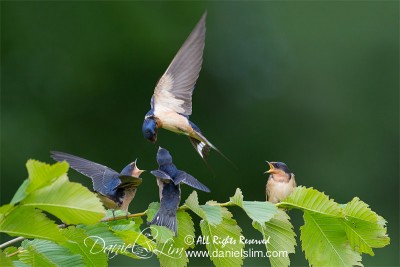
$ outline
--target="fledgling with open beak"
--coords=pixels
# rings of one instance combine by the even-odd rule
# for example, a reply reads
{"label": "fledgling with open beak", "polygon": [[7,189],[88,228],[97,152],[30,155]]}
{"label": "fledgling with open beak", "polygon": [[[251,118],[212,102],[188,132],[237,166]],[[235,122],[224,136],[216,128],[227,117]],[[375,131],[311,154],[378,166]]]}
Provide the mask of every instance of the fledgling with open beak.
{"label": "fledgling with open beak", "polygon": [[154,93],[151,99],[151,109],[145,116],[142,130],[144,137],[154,144],[157,140],[158,128],[163,128],[176,133],[188,136],[190,141],[201,157],[205,160],[211,148],[217,151],[225,158],[226,158],[219,150],[206,139],[198,127],[188,119],[192,112],[192,96],[195,85],[201,69],[206,29],[205,25],[206,17],[206,13],[204,13],[200,20],[182,46],[163,75],[158,82],[155,88]]}
{"label": "fledgling with open beak", "polygon": [[286,164],[282,162],[268,162],[270,170],[264,172],[270,174],[266,186],[266,191],[267,201],[274,203],[278,203],[287,197],[294,189],[296,187],[295,176],[293,173],[291,173]]}
{"label": "fledgling with open beak", "polygon": [[151,172],[157,179],[157,183],[159,187],[160,207],[157,213],[153,219],[149,224],[153,224],[167,227],[177,235],[177,211],[181,197],[180,183],[184,183],[196,189],[206,192],[211,192],[208,188],[191,175],[183,171],[177,169],[175,165],[173,164],[171,154],[165,149],[160,147],[157,154],[157,162],[160,169],[151,171]]}
{"label": "fledgling with open beak", "polygon": [[65,161],[76,171],[92,179],[94,191],[98,193],[100,198],[106,207],[110,209],[119,209],[125,211],[128,215],[128,209],[129,205],[135,196],[138,186],[143,182],[139,175],[144,171],[137,168],[137,160],[129,164],[119,173],[108,167],[82,158],[62,152],[52,151],[51,156],[53,159],[60,162]]}

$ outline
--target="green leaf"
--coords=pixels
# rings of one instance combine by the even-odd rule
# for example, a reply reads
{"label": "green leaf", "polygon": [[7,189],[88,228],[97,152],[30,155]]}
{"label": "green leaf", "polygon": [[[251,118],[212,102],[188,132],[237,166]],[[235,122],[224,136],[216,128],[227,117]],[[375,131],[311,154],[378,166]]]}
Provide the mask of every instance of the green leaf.
{"label": "green leaf", "polygon": [[92,225],[78,225],[77,228],[79,228],[84,229],[88,237],[93,237],[94,241],[98,239],[95,237],[101,237],[104,241],[104,243],[109,245],[116,244],[123,244],[123,242],[121,238],[115,236],[109,228],[107,224],[103,222],[102,222]]}
{"label": "green leaf", "polygon": [[297,186],[294,190],[289,196],[277,205],[284,208],[294,208],[304,210],[302,211],[314,212],[325,215],[330,216],[344,217],[343,212],[339,205],[323,193],[316,190],[312,188],[307,188],[303,186]]}
{"label": "green leaf", "polygon": [[[163,226],[153,225],[150,226],[151,232],[151,234],[156,241],[163,243],[167,242],[168,240],[172,239],[175,234],[175,233],[168,228]],[[156,202],[151,202],[149,206],[147,212],[147,222],[150,222],[154,217],[159,209],[160,205],[160,203]]]}
{"label": "green leaf", "polygon": [[147,217],[147,222],[149,222],[153,219],[157,212],[160,207],[160,203],[158,202],[151,202],[149,205],[146,213]]}
{"label": "green leaf", "polygon": [[206,245],[210,258],[216,267],[225,266],[241,266],[243,263],[243,254],[244,243],[239,240],[242,235],[241,228],[237,225],[236,221],[232,218],[232,214],[225,208],[221,207],[222,221],[219,225],[212,225],[206,219],[201,220],[200,225],[203,237],[208,241]]}
{"label": "green leaf", "polygon": [[213,205],[214,202],[213,201],[209,201],[205,204],[207,205],[200,205],[200,208],[204,211],[205,215],[205,216],[203,219],[207,220],[207,222],[213,225],[217,225],[221,223],[222,221],[222,211],[221,207],[217,205]]}
{"label": "green leaf", "polygon": [[344,221],[345,229],[347,236],[353,249],[361,253],[366,253],[372,256],[374,255],[372,248],[382,248],[390,243],[390,239],[387,235],[384,221],[382,225],[382,218],[370,209],[367,204],[360,200],[356,197],[344,207],[344,212],[347,218]]}
{"label": "green leaf", "polygon": [[295,249],[296,241],[295,237],[296,235],[294,231],[293,232],[293,227],[289,220],[291,218],[283,210],[279,209],[273,218],[265,224],[261,224],[255,221],[253,223],[253,227],[262,233],[265,243],[267,251],[272,255],[269,259],[272,267],[290,266],[289,253],[295,253]]}
{"label": "green leaf", "polygon": [[126,211],[121,210],[107,209],[104,215],[104,218],[102,219],[109,219],[121,216],[125,216],[127,215]]}
{"label": "green leaf", "polygon": [[14,265],[12,259],[12,258],[7,256],[6,253],[1,250],[0,251],[0,258],[1,266],[6,267],[13,267]]}
{"label": "green leaf", "polygon": [[25,180],[16,193],[12,199],[11,204],[17,203],[21,201],[30,193],[40,188],[50,184],[54,179],[56,179],[64,174],[68,171],[69,165],[65,162],[58,162],[52,165],[51,165],[34,160],[29,160],[26,164],[29,176],[27,180]]}
{"label": "green leaf", "polygon": [[213,205],[212,201],[205,205],[199,205],[197,193],[196,191],[193,191],[185,201],[185,205],[200,217],[207,221],[209,223],[213,225],[221,224],[222,220],[222,214],[221,207],[219,206]]}
{"label": "green leaf", "polygon": [[[3,252],[7,257],[13,261],[18,260],[18,256],[16,255],[19,253],[14,253],[18,251],[18,248],[17,248],[13,246],[9,246],[3,250]],[[11,255],[13,256],[10,256]]]}
{"label": "green leaf", "polygon": [[133,219],[134,227],[136,231],[141,231],[141,228],[140,227],[143,223],[143,218],[141,217],[134,217]]}
{"label": "green leaf", "polygon": [[15,204],[23,200],[26,196],[27,195],[26,190],[29,184],[29,179],[25,179],[24,181],[18,189],[16,193],[14,195],[11,201],[11,204]]}
{"label": "green leaf", "polygon": [[82,229],[77,228],[73,227],[69,227],[66,229],[62,230],[63,235],[69,240],[62,245],[66,247],[73,253],[81,255],[83,259],[85,266],[107,266],[108,259],[106,254],[101,251],[102,247],[89,237],[87,236],[86,232]]}
{"label": "green leaf", "polygon": [[18,260],[19,261],[13,261],[14,266],[17,267],[30,267],[30,265],[24,263]]}
{"label": "green leaf", "polygon": [[300,228],[301,232],[300,238],[302,242],[302,248],[311,265],[316,266],[350,266],[357,265],[362,266],[361,262],[361,257],[356,251],[352,250],[348,240],[342,223],[342,219],[337,217],[325,216],[324,215],[305,211],[304,214],[304,218],[305,224]]}
{"label": "green leaf", "polygon": [[128,231],[134,230],[132,231],[140,232],[140,226],[143,222],[142,218],[141,217],[137,217],[135,218],[131,218],[124,220],[119,220],[109,221],[105,223],[114,231],[119,231],[130,230]]}
{"label": "green leaf", "polygon": [[[92,225],[80,225],[76,227],[82,229],[83,229],[88,237],[92,239],[95,243],[94,248],[92,245],[92,253],[99,253],[104,252],[108,254],[108,258],[112,258],[119,254],[120,254],[137,259],[140,258],[130,252],[128,247],[127,249],[127,244],[119,237],[115,235],[109,228],[107,224],[103,222]],[[86,240],[87,244],[90,244],[90,240]]]}
{"label": "green leaf", "polygon": [[67,173],[69,167],[68,163],[64,162],[57,162],[51,165],[34,160],[28,160],[26,166],[28,170],[29,177],[28,178],[30,182],[27,188],[26,192],[29,193],[37,189],[47,185],[54,180]]}
{"label": "green leaf", "polygon": [[53,221],[49,219],[39,210],[37,210],[32,207],[27,207],[21,206],[15,208],[7,215],[0,220],[0,231],[8,234],[12,236],[22,236],[26,238],[37,238],[50,240],[57,241],[62,241],[66,239],[61,235],[58,227]]}
{"label": "green leaf", "polygon": [[32,192],[21,204],[25,206],[33,206],[49,212],[59,218],[64,222],[68,224],[77,224],[81,223],[86,224],[92,224],[97,222],[103,218],[105,211],[100,201],[96,195],[80,184],[70,182],[65,174],[52,184]]}
{"label": "green leaf", "polygon": [[272,218],[273,218],[277,211],[277,207],[273,204],[269,202],[265,201],[261,202],[257,201],[244,201],[243,198],[242,191],[238,188],[237,188],[234,196],[230,198],[230,202],[242,208],[253,221],[258,223],[262,225],[264,224]]}
{"label": "green leaf", "polygon": [[160,262],[160,265],[165,267],[174,266],[180,267],[181,266],[187,266],[189,260],[186,255],[185,251],[190,247],[194,248],[194,243],[191,242],[195,237],[194,227],[191,216],[186,212],[182,210],[178,210],[177,214],[178,226],[178,235],[172,238],[165,243],[157,242],[157,256]]}
{"label": "green leaf", "polygon": [[185,201],[185,205],[200,217],[204,219],[206,216],[206,215],[203,209],[201,209],[198,201],[198,196],[196,191],[193,191]]}
{"label": "green leaf", "polygon": [[31,266],[36,266],[40,267],[47,266],[63,266],[67,267],[84,266],[83,261],[81,255],[76,254],[72,254],[68,249],[50,241],[36,239],[32,241],[24,240],[22,244],[23,251],[18,254],[20,261]]}
{"label": "green leaf", "polygon": [[156,243],[152,239],[150,234],[150,230],[151,229],[147,228],[142,231],[140,230],[139,226],[143,221],[139,218],[135,220],[136,221],[128,220],[122,220],[116,221],[119,223],[110,222],[106,223],[110,226],[110,228],[116,236],[121,238],[125,243],[125,244],[130,245],[129,251],[135,255],[139,258],[143,259],[148,258],[152,256],[152,251],[156,248]]}
{"label": "green leaf", "polygon": [[6,204],[0,207],[0,221],[2,221],[15,207],[15,206],[10,204]]}

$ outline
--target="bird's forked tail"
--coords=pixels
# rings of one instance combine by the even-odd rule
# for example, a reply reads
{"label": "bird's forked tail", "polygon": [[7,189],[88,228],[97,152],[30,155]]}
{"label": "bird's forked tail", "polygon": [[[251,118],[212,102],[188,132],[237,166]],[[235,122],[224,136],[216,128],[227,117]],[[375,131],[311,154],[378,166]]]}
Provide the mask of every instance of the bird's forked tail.
{"label": "bird's forked tail", "polygon": [[164,226],[168,228],[174,232],[176,237],[177,235],[177,221],[176,210],[170,210],[166,209],[161,206],[159,210],[153,219],[149,224],[152,225]]}
{"label": "bird's forked tail", "polygon": [[202,158],[208,167],[207,158],[209,153],[211,149],[211,148],[216,151],[225,159],[237,168],[235,164],[227,157],[217,148],[202,135],[201,132],[195,130],[194,132],[196,136],[197,137],[193,137],[189,136],[189,139],[191,143],[195,149]]}

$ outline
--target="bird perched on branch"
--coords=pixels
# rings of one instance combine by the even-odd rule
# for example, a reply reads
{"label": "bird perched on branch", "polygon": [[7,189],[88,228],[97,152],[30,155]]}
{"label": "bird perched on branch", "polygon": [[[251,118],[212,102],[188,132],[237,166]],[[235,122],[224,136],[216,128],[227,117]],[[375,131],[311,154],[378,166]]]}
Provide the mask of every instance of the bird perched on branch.
{"label": "bird perched on branch", "polygon": [[206,17],[206,13],[204,13],[200,20],[182,46],[163,75],[158,82],[155,88],[154,93],[151,99],[151,109],[145,116],[142,130],[144,137],[154,144],[157,140],[157,133],[159,128],[163,128],[176,133],[188,136],[190,141],[201,157],[205,160],[211,148],[219,152],[225,158],[226,158],[215,146],[210,143],[195,124],[188,119],[192,112],[192,96],[196,81],[199,75],[201,69],[206,29],[205,25]]}
{"label": "bird perched on branch", "polygon": [[155,225],[164,226],[175,232],[177,236],[177,211],[181,197],[180,183],[184,183],[192,187],[207,192],[211,192],[208,188],[191,175],[183,171],[177,169],[175,165],[172,162],[172,158],[169,152],[165,149],[160,147],[157,154],[157,162],[160,169],[151,171],[151,172],[157,179],[157,183],[159,187],[160,207],[157,213],[151,222],[149,222],[150,225],[155,224]]}
{"label": "bird perched on branch", "polygon": [[264,172],[270,174],[266,185],[266,189],[267,201],[274,203],[278,203],[287,197],[294,189],[296,187],[295,176],[293,173],[291,173],[286,164],[282,162],[268,162],[270,170]]}
{"label": "bird perched on branch", "polygon": [[129,164],[119,173],[108,167],[82,158],[62,152],[52,151],[51,156],[53,159],[60,162],[65,161],[74,169],[80,173],[92,179],[94,191],[95,191],[99,194],[100,198],[106,207],[112,209],[119,209],[125,211],[128,215],[128,209],[129,205],[135,196],[138,187],[142,182],[142,178],[139,177],[144,170],[137,169],[137,160]]}

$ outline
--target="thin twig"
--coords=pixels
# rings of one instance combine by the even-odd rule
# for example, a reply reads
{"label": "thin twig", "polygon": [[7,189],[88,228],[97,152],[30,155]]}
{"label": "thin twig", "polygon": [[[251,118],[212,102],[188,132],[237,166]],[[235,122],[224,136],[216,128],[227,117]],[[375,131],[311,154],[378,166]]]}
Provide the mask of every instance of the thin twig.
{"label": "thin twig", "polygon": [[0,244],[0,249],[2,249],[8,246],[17,242],[22,241],[26,238],[23,237],[22,236],[15,238],[6,242],[2,244]]}
{"label": "thin twig", "polygon": [[7,254],[6,257],[11,257],[25,251],[24,249],[20,249],[22,250],[18,250],[10,254]]}

